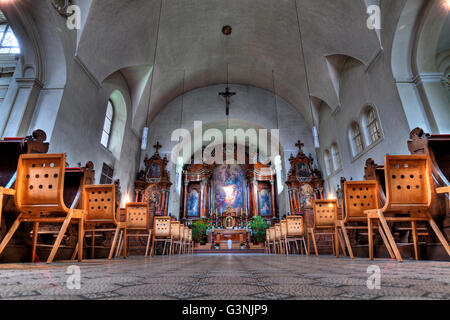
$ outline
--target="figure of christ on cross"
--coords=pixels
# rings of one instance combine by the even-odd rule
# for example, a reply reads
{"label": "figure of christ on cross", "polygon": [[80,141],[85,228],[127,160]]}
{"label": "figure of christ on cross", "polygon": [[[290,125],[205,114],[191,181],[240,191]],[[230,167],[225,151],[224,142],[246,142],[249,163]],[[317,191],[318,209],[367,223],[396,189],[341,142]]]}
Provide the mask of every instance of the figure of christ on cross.
{"label": "figure of christ on cross", "polygon": [[227,87],[225,92],[220,92],[219,95],[225,98],[226,104],[226,116],[229,116],[229,106],[231,102],[231,97],[237,94],[234,92],[230,92],[228,87]]}

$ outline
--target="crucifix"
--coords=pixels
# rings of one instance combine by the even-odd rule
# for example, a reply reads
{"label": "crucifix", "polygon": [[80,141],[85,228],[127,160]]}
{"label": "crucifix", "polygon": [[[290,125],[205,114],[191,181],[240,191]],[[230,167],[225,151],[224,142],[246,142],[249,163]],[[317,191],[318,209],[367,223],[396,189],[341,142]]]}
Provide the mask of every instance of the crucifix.
{"label": "crucifix", "polygon": [[300,152],[301,152],[304,145],[299,139],[297,143],[295,146],[298,147]]}
{"label": "crucifix", "polygon": [[226,114],[228,117],[229,113],[229,107],[231,100],[229,99],[237,93],[233,92],[230,92],[228,87],[227,87],[225,92],[220,92],[219,95],[225,98],[226,102]]}
{"label": "crucifix", "polygon": [[153,146],[156,150],[156,152],[157,154],[159,150],[162,146],[159,142],[159,141]]}

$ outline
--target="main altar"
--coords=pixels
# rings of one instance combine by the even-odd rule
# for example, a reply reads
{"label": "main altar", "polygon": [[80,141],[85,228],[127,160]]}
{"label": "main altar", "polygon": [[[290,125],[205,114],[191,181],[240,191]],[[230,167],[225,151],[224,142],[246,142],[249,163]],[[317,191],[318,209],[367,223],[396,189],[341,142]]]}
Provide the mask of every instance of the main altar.
{"label": "main altar", "polygon": [[189,224],[200,219],[212,219],[218,224],[217,228],[227,229],[223,221],[224,215],[228,215],[239,224],[245,219],[250,220],[255,216],[261,216],[270,223],[277,218],[277,199],[276,172],[272,167],[270,162],[249,161],[249,157],[256,157],[249,154],[247,147],[245,151],[245,164],[237,164],[237,149],[235,145],[235,163],[213,164],[189,164],[184,167],[183,174],[184,187],[182,192],[181,211],[181,220]]}

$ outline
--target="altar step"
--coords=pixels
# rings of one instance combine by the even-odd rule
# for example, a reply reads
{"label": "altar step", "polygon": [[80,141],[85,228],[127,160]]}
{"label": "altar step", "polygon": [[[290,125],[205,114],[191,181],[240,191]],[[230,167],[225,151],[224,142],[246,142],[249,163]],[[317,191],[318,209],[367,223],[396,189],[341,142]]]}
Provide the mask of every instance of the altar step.
{"label": "altar step", "polygon": [[264,248],[258,245],[256,245],[250,244],[250,249],[241,249],[239,243],[233,243],[232,248],[233,249],[228,249],[228,244],[225,242],[220,244],[220,249],[211,249],[211,244],[207,244],[199,246],[194,249],[194,253],[219,253],[217,254],[232,253],[234,254],[239,253],[264,253]]}

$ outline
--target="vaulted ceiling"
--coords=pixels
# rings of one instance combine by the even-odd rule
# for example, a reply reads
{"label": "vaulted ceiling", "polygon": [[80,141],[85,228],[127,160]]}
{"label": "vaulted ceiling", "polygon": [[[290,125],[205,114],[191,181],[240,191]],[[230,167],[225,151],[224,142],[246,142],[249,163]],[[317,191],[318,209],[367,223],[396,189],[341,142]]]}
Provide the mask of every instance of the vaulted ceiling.
{"label": "vaulted ceiling", "polygon": [[[100,83],[113,73],[120,71],[129,82],[132,95],[136,126],[142,126],[148,113],[150,120],[172,99],[189,90],[214,84],[229,83],[252,85],[275,92],[295,107],[307,120],[311,123],[310,96],[314,97],[314,104],[322,100],[332,109],[339,105],[339,92],[336,86],[336,79],[345,57],[353,57],[368,66],[382,48],[376,32],[367,28],[367,6],[378,0],[227,0],[109,0],[92,2],[79,42],[77,55]],[[232,35],[226,36],[221,32],[224,25],[232,26]],[[309,78],[310,94],[306,87],[305,59]]]}

